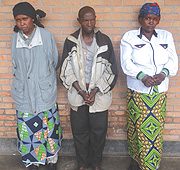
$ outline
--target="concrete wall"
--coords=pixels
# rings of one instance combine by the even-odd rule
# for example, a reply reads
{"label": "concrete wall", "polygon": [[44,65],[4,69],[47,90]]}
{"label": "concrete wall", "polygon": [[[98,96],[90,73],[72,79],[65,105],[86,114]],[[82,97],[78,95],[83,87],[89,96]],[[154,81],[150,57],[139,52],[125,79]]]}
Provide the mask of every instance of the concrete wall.
{"label": "concrete wall", "polygon": [[[95,0],[31,0],[30,3],[37,9],[43,9],[48,15],[41,22],[46,28],[52,32],[55,37],[58,47],[60,55],[61,57],[64,40],[67,36],[78,28],[79,26],[77,22],[77,13],[82,6],[88,5],[95,8],[97,15],[97,25],[104,33],[108,34],[112,41],[115,51],[119,72],[119,77],[116,86],[113,90],[113,101],[109,111],[109,125],[107,139],[112,140],[126,140],[126,78],[119,65],[119,44],[123,34],[127,31],[133,29],[137,29],[139,25],[137,18],[140,7],[147,2],[154,2],[154,0]],[[14,103],[10,94],[10,86],[12,82],[12,70],[10,42],[13,31],[14,20],[12,14],[12,9],[15,4],[23,0],[0,0],[0,138],[16,138],[16,116]],[[170,87],[168,91],[167,114],[164,135],[164,141],[180,141],[180,75],[179,74],[170,79]],[[173,35],[178,55],[180,55],[180,0],[157,0],[156,2],[160,5],[162,14],[160,23],[158,27],[170,31]],[[60,116],[64,139],[72,139],[70,124],[69,109],[67,98],[67,92],[58,79],[58,101],[60,112]],[[59,71],[58,69],[57,76]]]}

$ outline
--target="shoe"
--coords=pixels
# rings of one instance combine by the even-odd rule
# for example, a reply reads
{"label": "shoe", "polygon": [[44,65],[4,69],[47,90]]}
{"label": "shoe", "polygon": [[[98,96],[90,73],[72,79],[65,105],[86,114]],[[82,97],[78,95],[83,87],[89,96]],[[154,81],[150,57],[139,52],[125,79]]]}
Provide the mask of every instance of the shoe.
{"label": "shoe", "polygon": [[30,167],[30,170],[38,170],[40,168],[37,166],[32,164]]}
{"label": "shoe", "polygon": [[48,166],[48,170],[56,170],[56,162],[55,164],[51,163],[49,163]]}
{"label": "shoe", "polygon": [[85,170],[85,168],[83,167],[79,167],[74,170]]}
{"label": "shoe", "polygon": [[97,166],[92,169],[94,170],[101,170],[101,167],[99,166]]}

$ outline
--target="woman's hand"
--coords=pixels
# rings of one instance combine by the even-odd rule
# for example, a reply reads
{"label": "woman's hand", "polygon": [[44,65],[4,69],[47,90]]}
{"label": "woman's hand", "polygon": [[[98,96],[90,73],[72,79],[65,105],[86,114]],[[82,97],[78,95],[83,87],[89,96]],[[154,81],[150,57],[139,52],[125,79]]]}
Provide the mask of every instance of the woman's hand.
{"label": "woman's hand", "polygon": [[160,85],[163,80],[164,80],[166,76],[165,73],[162,72],[162,73],[157,74],[152,77],[155,83],[155,85]]}
{"label": "woman's hand", "polygon": [[153,77],[149,76],[150,75],[145,75],[143,79],[142,77],[142,81],[143,83],[146,87],[150,87],[155,85],[155,81],[154,81]]}

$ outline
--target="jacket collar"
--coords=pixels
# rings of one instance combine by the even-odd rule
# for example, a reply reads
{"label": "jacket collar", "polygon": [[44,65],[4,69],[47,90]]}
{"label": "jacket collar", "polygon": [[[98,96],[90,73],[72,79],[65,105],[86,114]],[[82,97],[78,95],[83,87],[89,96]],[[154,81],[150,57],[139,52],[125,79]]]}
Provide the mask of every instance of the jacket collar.
{"label": "jacket collar", "polygon": [[[138,30],[138,35],[137,35],[141,40],[142,38],[142,34],[143,36],[142,32],[142,28],[141,26]],[[155,37],[158,37],[158,35],[156,31],[154,29],[153,34]]]}
{"label": "jacket collar", "polygon": [[43,45],[43,44],[40,32],[40,29],[37,25],[34,30],[30,36],[29,37],[29,43],[27,43],[26,39],[21,32],[19,32],[17,33],[17,37],[16,48],[23,48],[23,47],[31,49],[31,48],[39,45]]}
{"label": "jacket collar", "polygon": [[[99,47],[102,46],[107,45],[107,43],[104,38],[103,34],[101,32],[97,27],[94,31],[95,31],[96,40],[97,44]],[[80,27],[77,31],[70,35],[71,36],[67,39],[69,39],[74,42],[77,43],[78,43],[78,38],[80,34],[81,30],[81,29]]]}

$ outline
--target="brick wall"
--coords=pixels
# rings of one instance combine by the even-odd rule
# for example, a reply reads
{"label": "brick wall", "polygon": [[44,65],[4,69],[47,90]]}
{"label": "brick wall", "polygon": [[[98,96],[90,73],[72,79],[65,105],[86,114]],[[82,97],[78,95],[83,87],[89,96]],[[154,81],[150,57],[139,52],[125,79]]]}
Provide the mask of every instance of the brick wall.
{"label": "brick wall", "polygon": [[[126,140],[126,78],[119,65],[119,43],[122,36],[127,30],[135,29],[139,27],[137,20],[138,13],[141,6],[146,2],[154,2],[154,0],[96,0],[32,0],[28,1],[37,8],[43,9],[47,14],[46,18],[42,19],[42,23],[46,28],[52,32],[55,37],[58,47],[60,55],[62,54],[63,42],[67,36],[78,28],[78,24],[76,19],[78,11],[82,6],[87,5],[93,6],[95,8],[97,15],[97,27],[100,27],[103,32],[109,35],[113,43],[117,60],[119,71],[119,77],[116,86],[113,90],[113,101],[109,111],[109,125],[107,139],[115,139]],[[16,138],[16,123],[15,106],[10,94],[10,85],[12,82],[12,78],[10,41],[14,23],[12,13],[12,7],[17,3],[22,1],[19,0],[0,0],[0,138]],[[164,139],[167,141],[180,141],[180,75],[171,78],[168,96],[166,121],[164,134]],[[178,55],[180,55],[180,0],[157,0],[156,2],[160,5],[162,17],[158,27],[168,30],[173,34]],[[70,124],[69,109],[67,98],[67,93],[65,89],[58,80],[58,102],[60,110],[60,114],[61,124],[63,128],[63,134],[65,139],[72,139]],[[58,76],[59,71],[57,73]]]}

